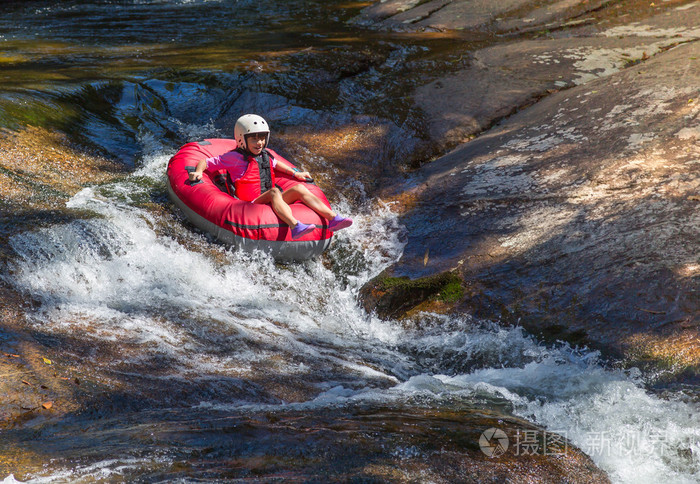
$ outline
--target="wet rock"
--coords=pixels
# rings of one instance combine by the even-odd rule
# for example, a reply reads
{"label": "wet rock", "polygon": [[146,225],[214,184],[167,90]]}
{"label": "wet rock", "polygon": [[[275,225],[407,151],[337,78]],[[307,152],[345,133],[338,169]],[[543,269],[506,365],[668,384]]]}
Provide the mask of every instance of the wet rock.
{"label": "wet rock", "polygon": [[[669,373],[696,373],[700,362],[697,249],[699,234],[698,189],[700,91],[699,43],[686,43],[621,71],[554,94],[424,168],[417,176],[411,196],[418,200],[404,221],[411,230],[403,259],[386,273],[391,276],[425,277],[449,270],[459,270],[467,289],[462,308],[480,316],[521,324],[536,333],[604,348],[611,354],[628,356],[654,354],[641,349],[651,341],[682,349],[684,358],[662,363]],[[430,264],[422,264],[425,251],[430,250]],[[658,349],[657,354],[674,353],[668,349]]]}
{"label": "wet rock", "polygon": [[[66,201],[85,185],[101,183],[122,175],[125,168],[93,151],[70,141],[65,134],[43,128],[28,126],[19,131],[0,131],[0,264],[15,256],[7,240],[18,232],[74,219],[75,215],[65,205]],[[44,363],[44,358],[51,360],[61,351],[47,346],[26,327],[25,313],[32,302],[8,287],[5,281],[0,281],[0,393],[0,428],[44,418],[48,415],[57,416],[74,410],[80,406],[72,371],[60,365]],[[50,411],[41,405],[53,399]]]}
{"label": "wet rock", "polygon": [[427,301],[441,301],[447,303],[455,302],[463,297],[462,279],[456,274],[451,272],[445,272],[434,275],[416,279],[411,279],[407,277],[390,277],[386,273],[382,273],[367,283],[361,290],[360,299],[367,310],[376,312],[380,318],[394,318],[404,314],[418,305],[423,304]]}
{"label": "wet rock", "polygon": [[[428,479],[432,482],[501,482],[508,480],[519,482],[547,482],[600,483],[609,482],[605,473],[597,468],[587,456],[561,439],[557,445],[544,448],[547,437],[557,440],[560,436],[546,432],[522,420],[492,412],[475,409],[454,412],[429,409],[400,409],[394,408],[354,408],[326,413],[307,412],[271,416],[278,444],[274,449],[277,459],[265,459],[271,463],[294,456],[303,448],[303,454],[285,463],[283,472],[306,479],[320,477],[333,481],[344,480],[411,482]],[[506,450],[484,447],[485,436],[500,436]],[[252,466],[246,463],[242,469],[255,469],[256,474],[264,476],[276,471],[275,465]],[[535,444],[539,450],[531,453],[522,443],[525,435],[535,436]],[[271,424],[261,419],[255,427],[261,430]],[[249,455],[239,455],[243,462],[249,461]],[[305,438],[298,443],[300,436],[311,435],[313,439]],[[317,461],[321,455],[324,463],[320,468]],[[314,474],[307,474],[309,466]]]}
{"label": "wet rock", "polygon": [[[608,476],[596,467],[589,457],[573,446],[561,435],[546,431],[523,420],[480,408],[445,410],[414,406],[361,404],[327,409],[276,410],[235,415],[189,409],[182,417],[148,421],[147,414],[120,416],[119,420],[103,422],[98,435],[108,435],[112,445],[132,446],[146,435],[151,446],[166,443],[184,450],[159,459],[150,465],[121,465],[119,478],[127,481],[218,480],[251,480],[255,482],[420,482],[451,483],[455,482],[608,483]],[[39,472],[48,447],[69,429],[72,439],[72,448],[52,452],[54,464],[94,461],[109,465],[116,461],[104,462],[103,449],[94,444],[95,423],[90,426],[91,432],[84,431],[85,425],[78,420],[56,428],[43,429],[42,439],[33,439],[29,434],[19,450],[8,441],[0,441],[0,472],[13,473],[22,480]]]}
{"label": "wet rock", "polygon": [[475,52],[468,67],[451,75],[444,76],[415,90],[415,102],[426,114],[431,136],[435,139],[443,139],[452,146],[468,140],[521,108],[532,104],[555,91],[611,75],[666,50],[675,45],[700,38],[700,7],[691,9],[677,10],[634,25],[625,25],[607,29],[594,36],[523,40],[497,45]]}
{"label": "wet rock", "polygon": [[47,210],[63,209],[66,201],[85,185],[99,183],[112,179],[124,173],[124,167],[91,150],[70,141],[65,134],[39,127],[28,126],[17,131],[4,130],[0,132],[0,190],[3,194],[0,198],[0,218],[10,214],[16,219],[18,209]]}
{"label": "wet rock", "polygon": [[672,39],[641,37],[634,37],[621,39],[602,37],[591,39],[560,39],[525,41],[512,44],[499,45],[476,52],[471,67],[421,87],[416,92],[416,103],[426,114],[431,136],[437,139],[444,139],[453,146],[468,140],[489,128],[498,121],[556,91],[610,75],[644,58],[658,53],[678,42]]}
{"label": "wet rock", "polygon": [[526,0],[511,0],[494,3],[483,0],[476,1],[456,0],[434,0],[426,2],[415,0],[390,0],[383,2],[378,2],[362,11],[361,15],[355,19],[355,23],[380,29],[401,30],[442,30],[446,29],[467,30],[485,29],[498,31],[523,30],[535,28],[554,28],[572,18],[580,17],[585,12],[598,9],[605,1],[562,0],[543,7],[540,3]]}
{"label": "wet rock", "polygon": [[465,1],[435,0],[427,2],[421,2],[413,0],[395,0],[377,4],[365,10],[358,21],[365,23],[372,23],[381,22],[385,27],[394,28],[404,25],[411,26],[412,28],[453,29],[474,28],[487,23],[500,13],[526,4],[528,0],[511,0],[500,2],[496,4],[484,0],[474,1]]}
{"label": "wet rock", "polygon": [[[692,212],[697,190],[692,173],[697,154],[697,100],[696,77],[696,49],[679,54],[665,53],[676,45],[698,39],[700,8],[691,2],[643,20],[634,10],[627,22],[613,25],[607,20],[555,36],[496,45],[474,53],[466,69],[440,78],[416,90],[415,100],[427,116],[431,137],[451,146],[472,138],[518,110],[544,99],[539,105],[487,133],[484,138],[455,150],[409,183],[419,186],[399,198],[413,209],[408,219],[411,235],[404,259],[384,276],[427,277],[459,266],[465,276],[466,308],[482,316],[520,322],[549,338],[599,345],[640,365],[695,380],[700,356],[697,346],[697,271],[691,255],[697,224]],[[592,218],[570,194],[585,187],[596,206]],[[572,98],[560,94],[547,98],[558,91],[587,83],[594,87],[576,91],[581,106],[566,105]],[[585,262],[586,267],[570,266],[573,253],[590,253],[592,246],[596,256]],[[658,225],[660,243],[644,244],[644,230]],[[567,4],[558,2],[559,28],[580,22],[566,20]],[[616,209],[633,205],[631,199],[646,200],[620,218]],[[513,19],[498,18],[499,28],[514,28]],[[638,190],[642,184],[647,187],[647,197],[622,192]],[[431,265],[421,264],[421,253],[431,251]],[[664,70],[671,64],[678,81],[668,79]],[[523,210],[533,218],[527,227]],[[641,296],[646,304],[632,304]],[[584,117],[602,113],[588,121]],[[616,220],[604,224],[606,216]]]}
{"label": "wet rock", "polygon": [[[539,29],[556,29],[565,26],[580,25],[588,22],[592,19],[584,14],[598,9],[607,2],[597,1],[592,2],[576,0],[560,0],[540,7],[536,5],[528,5],[520,12],[513,12],[505,18],[498,20],[497,28],[501,31],[529,31]],[[522,15],[513,15],[519,13]]]}
{"label": "wet rock", "polygon": [[[0,282],[0,299],[3,303],[0,307],[0,380],[0,429],[7,429],[29,422],[36,423],[74,411],[79,407],[78,401],[82,395],[74,381],[73,371],[51,359],[61,354],[36,339],[34,334],[25,328],[25,317],[23,313],[23,298]],[[0,468],[3,461],[0,457]]]}

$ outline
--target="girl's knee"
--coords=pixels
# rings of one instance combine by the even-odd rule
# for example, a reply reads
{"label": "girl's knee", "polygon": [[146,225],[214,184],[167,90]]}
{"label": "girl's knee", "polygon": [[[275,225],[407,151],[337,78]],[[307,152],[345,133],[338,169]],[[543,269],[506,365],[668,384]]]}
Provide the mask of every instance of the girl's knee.
{"label": "girl's knee", "polygon": [[297,184],[295,185],[289,189],[289,191],[293,191],[295,193],[302,194],[306,194],[310,193],[310,192],[307,187],[303,184]]}
{"label": "girl's knee", "polygon": [[270,189],[270,195],[274,198],[281,197],[282,193],[282,192],[278,187],[274,187]]}

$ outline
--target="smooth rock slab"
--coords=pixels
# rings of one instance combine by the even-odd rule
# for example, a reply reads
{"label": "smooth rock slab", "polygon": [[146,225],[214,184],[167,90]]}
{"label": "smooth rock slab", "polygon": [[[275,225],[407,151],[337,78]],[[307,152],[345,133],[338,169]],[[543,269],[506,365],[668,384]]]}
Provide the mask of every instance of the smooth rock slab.
{"label": "smooth rock slab", "polygon": [[613,353],[645,359],[636,342],[652,337],[662,346],[666,340],[680,345],[675,353],[684,355],[682,364],[671,355],[666,363],[671,374],[700,364],[698,283],[700,268],[697,257],[700,234],[700,147],[698,140],[700,105],[700,44],[687,43],[612,75],[551,95],[426,167],[411,182],[414,207],[403,219],[410,233],[403,257],[388,275],[419,277],[457,268],[465,281],[466,295],[462,308],[483,317],[519,322],[530,330],[606,348]]}
{"label": "smooth rock slab", "polygon": [[[79,421],[71,424],[72,448],[61,448],[60,443],[65,434],[65,426],[45,429],[39,438],[29,432],[13,431],[0,443],[0,453],[6,460],[0,462],[0,471],[7,475],[12,472],[21,480],[41,472],[42,460],[51,457],[53,466],[74,469],[78,461],[84,468],[92,465],[105,474],[115,468],[124,482],[182,481],[323,482],[373,482],[496,483],[507,482],[593,484],[610,482],[605,472],[597,468],[590,458],[563,438],[520,419],[482,409],[438,410],[430,408],[404,408],[394,404],[389,407],[353,406],[349,408],[305,409],[294,411],[273,411],[242,415],[220,413],[212,409],[198,414],[191,408],[180,418],[173,418],[174,412],[168,414],[168,420],[148,421],[148,416],[123,416],[117,421],[101,422],[106,428],[87,427]],[[140,444],[150,449],[160,445],[172,450],[148,465],[124,465],[119,459],[131,464],[133,449]],[[105,462],[104,451],[95,445],[96,434],[108,439],[113,448],[125,449],[126,456],[118,455]],[[70,476],[80,476],[78,467]]]}
{"label": "smooth rock slab", "polygon": [[697,40],[700,36],[700,3],[692,8],[678,9],[642,22],[606,29],[596,36],[522,40],[492,46],[473,53],[469,67],[452,74],[444,76],[417,89],[415,93],[415,103],[425,114],[432,138],[446,142],[452,146],[465,141],[491,127],[494,123],[556,90],[578,85],[613,74],[627,67],[645,60],[679,43]]}
{"label": "smooth rock slab", "polygon": [[526,0],[506,0],[498,2],[483,0],[433,0],[425,2],[418,0],[389,0],[382,2],[378,2],[362,11],[354,23],[379,29],[396,30],[487,30],[502,31],[529,29],[555,22],[561,23],[584,12],[597,9],[606,1],[562,0],[542,7],[540,3]]}

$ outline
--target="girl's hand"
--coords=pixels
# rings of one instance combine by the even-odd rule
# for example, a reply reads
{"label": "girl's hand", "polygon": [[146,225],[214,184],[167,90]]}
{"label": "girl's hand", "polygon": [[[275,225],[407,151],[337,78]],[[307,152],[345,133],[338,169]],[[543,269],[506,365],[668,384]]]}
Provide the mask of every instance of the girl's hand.
{"label": "girl's hand", "polygon": [[298,171],[293,173],[294,178],[302,180],[307,180],[312,178],[309,172],[305,171]]}
{"label": "girl's hand", "polygon": [[200,172],[193,171],[188,174],[189,178],[189,181],[194,182],[202,179],[202,173]]}

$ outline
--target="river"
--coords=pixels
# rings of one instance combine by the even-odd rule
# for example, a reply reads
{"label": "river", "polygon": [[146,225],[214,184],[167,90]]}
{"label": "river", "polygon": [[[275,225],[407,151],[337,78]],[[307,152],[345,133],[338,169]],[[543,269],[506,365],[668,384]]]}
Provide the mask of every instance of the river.
{"label": "river", "polygon": [[[0,459],[3,482],[197,482],[233,479],[322,482],[331,471],[344,480],[438,482],[425,463],[444,450],[429,437],[459,412],[498,410],[564,436],[619,483],[696,482],[700,476],[700,414],[697,400],[680,390],[657,395],[646,388],[647,374],[606,363],[597,352],[561,344],[547,345],[518,329],[472,318],[425,314],[418,325],[378,319],[360,308],[357,295],[363,284],[401,256],[405,231],[391,205],[377,198],[361,174],[341,182],[338,167],[317,158],[313,166],[329,183],[332,204],[355,219],[354,226],[337,234],[324,258],[280,266],[264,255],[234,253],[193,229],[167,199],[165,172],[168,160],[183,143],[206,137],[225,137],[240,108],[257,108],[284,132],[306,123],[329,131],[351,117],[386,118],[397,127],[398,144],[410,146],[421,136],[406,94],[417,72],[448,68],[457,58],[454,39],[365,32],[346,23],[367,1],[141,1],[119,2],[19,2],[6,4],[0,23],[0,124],[7,129],[36,124],[64,131],[76,142],[93,145],[126,167],[124,173],[104,183],[84,187],[69,199],[63,216],[33,229],[20,222],[11,227],[0,279],[27,300],[26,327],[52,349],[63,368],[74,368],[94,397],[83,409],[58,419],[41,419],[1,430]],[[456,44],[463,47],[490,39],[464,37]],[[387,467],[402,468],[403,476],[392,476]],[[379,432],[388,426],[404,430]]]}

